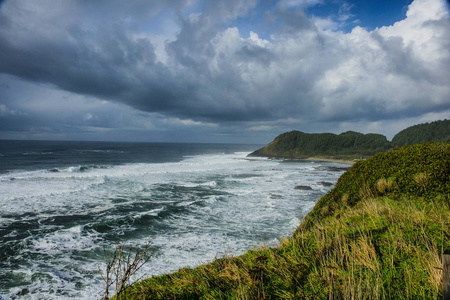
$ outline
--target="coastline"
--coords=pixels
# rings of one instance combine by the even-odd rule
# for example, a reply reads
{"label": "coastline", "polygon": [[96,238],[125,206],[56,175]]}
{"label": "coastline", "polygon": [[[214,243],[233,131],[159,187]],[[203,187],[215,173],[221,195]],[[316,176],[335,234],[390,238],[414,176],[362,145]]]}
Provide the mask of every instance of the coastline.
{"label": "coastline", "polygon": [[350,160],[352,159],[338,158],[333,158],[315,157],[307,157],[309,158],[304,158],[304,160],[320,162],[328,162],[345,164],[352,165],[360,159],[356,159]]}
{"label": "coastline", "polygon": [[[331,295],[345,299],[375,291],[380,297],[399,298],[421,298],[425,290],[434,300],[442,296],[441,274],[435,271],[440,264],[441,249],[450,249],[449,241],[441,238],[446,223],[450,221],[448,204],[442,200],[448,188],[447,176],[449,169],[449,148],[438,144],[422,144],[396,149],[358,163],[340,177],[334,189],[319,200],[297,228],[293,236],[280,241],[280,245],[274,248],[264,247],[249,251],[237,257],[230,256],[218,259],[195,268],[184,268],[172,274],[145,279],[131,289],[131,300],[155,295],[155,299],[207,298],[237,297],[259,298],[263,294],[267,299],[284,295],[292,299],[327,298]],[[436,179],[426,183],[428,190],[419,189],[413,174],[432,174]],[[388,180],[381,191],[380,178],[396,178],[400,174],[411,179],[389,185]],[[351,159],[313,157],[301,159],[354,163]],[[411,274],[410,269],[423,268],[423,272]],[[421,231],[417,231],[417,223],[423,226]],[[361,286],[361,278],[365,278],[366,282]],[[392,268],[393,263],[399,267]]]}
{"label": "coastline", "polygon": [[299,156],[281,155],[273,155],[262,153],[262,148],[247,155],[247,157],[263,157],[271,159],[299,160],[309,161],[324,162],[328,162],[346,164],[351,166],[358,161],[366,159],[370,157],[370,156],[347,155],[339,156],[309,156],[303,155]]}
{"label": "coastline", "polygon": [[248,157],[265,157],[271,159],[276,159],[295,160],[299,160],[299,161],[303,160],[307,161],[324,162],[328,162],[346,164],[351,166],[352,165],[358,161],[362,160],[363,159],[353,158],[329,157],[311,156],[313,157],[287,157],[270,155],[266,155],[254,154],[254,152],[248,155]]}

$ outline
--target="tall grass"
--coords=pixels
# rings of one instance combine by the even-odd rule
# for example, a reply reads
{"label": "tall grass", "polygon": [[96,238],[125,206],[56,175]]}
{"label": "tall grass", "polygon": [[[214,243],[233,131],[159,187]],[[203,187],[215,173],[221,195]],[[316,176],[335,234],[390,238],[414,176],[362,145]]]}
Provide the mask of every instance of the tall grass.
{"label": "tall grass", "polygon": [[[149,278],[135,284],[128,290],[125,298],[132,299],[434,299],[441,297],[442,281],[441,258],[444,250],[450,249],[450,214],[448,201],[449,181],[449,145],[424,145],[421,150],[416,147],[399,149],[403,155],[388,154],[376,157],[371,161],[358,163],[357,171],[349,169],[350,174],[342,177],[332,192],[321,200],[291,238],[282,240],[279,246],[274,248],[263,247],[249,251],[244,255],[236,257],[226,256],[193,269],[182,269],[175,273]],[[381,177],[364,177],[370,170],[367,166],[390,163],[392,157],[405,159],[395,164],[404,164],[406,168],[399,170],[392,167],[390,172],[376,171]],[[406,162],[412,157],[423,166],[406,166]],[[445,160],[440,162],[433,161],[437,157]]]}

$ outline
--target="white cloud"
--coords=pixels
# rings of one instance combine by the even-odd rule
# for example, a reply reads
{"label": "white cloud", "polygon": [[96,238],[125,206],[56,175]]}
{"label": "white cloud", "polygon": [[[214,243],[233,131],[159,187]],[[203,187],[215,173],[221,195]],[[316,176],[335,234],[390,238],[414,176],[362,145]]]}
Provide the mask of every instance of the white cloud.
{"label": "white cloud", "polygon": [[161,122],[166,126],[168,125],[172,127],[209,127],[216,128],[217,124],[212,123],[195,121],[190,119],[170,118],[168,118],[162,117]]}
{"label": "white cloud", "polygon": [[285,0],[286,5],[289,7],[299,7],[297,6],[303,7],[307,7],[314,6],[318,4],[320,4],[324,2],[323,0]]}
{"label": "white cloud", "polygon": [[261,39],[258,34],[252,31],[251,30],[249,36],[248,40],[252,42],[257,46],[262,47],[268,47],[270,44],[269,40]]}
{"label": "white cloud", "polygon": [[[213,1],[139,1],[129,7],[115,0],[104,9],[105,0],[84,5],[71,1],[42,1],[18,0],[5,2],[0,13],[0,72],[14,78],[13,91],[6,91],[7,98],[0,99],[0,117],[7,111],[23,111],[36,117],[37,124],[47,117],[54,122],[88,122],[91,127],[144,128],[157,131],[166,128],[211,129],[239,127],[246,121],[245,128],[250,131],[273,130],[316,122],[342,123],[345,128],[366,122],[361,128],[378,129],[385,120],[419,118],[425,115],[432,116],[450,109],[450,25],[448,9],[444,0],[414,0],[408,8],[407,17],[391,26],[378,28],[372,31],[357,26],[349,33],[340,32],[341,24],[332,18],[308,18],[302,9],[323,3],[317,0],[293,0],[276,2],[265,15],[277,21],[266,26],[264,34],[248,24],[249,37],[242,37],[239,27],[258,2],[253,0]],[[351,6],[342,1],[341,21],[351,18]]]}
{"label": "white cloud", "polygon": [[347,3],[349,2],[344,2],[339,6],[338,20],[342,22],[348,21],[350,19],[354,17],[354,16],[351,12],[351,11],[354,6],[354,5]]}
{"label": "white cloud", "polygon": [[416,0],[411,4],[406,19],[388,27],[383,27],[370,32],[358,27],[348,34],[341,35],[339,41],[345,44],[341,51],[348,52],[337,61],[337,66],[327,69],[323,77],[318,80],[315,85],[315,93],[322,96],[323,105],[322,112],[328,117],[350,114],[357,118],[359,109],[362,117],[369,118],[372,113],[374,118],[388,118],[392,114],[408,114],[412,111],[419,112],[423,109],[437,110],[440,105],[449,107],[449,86],[445,78],[450,78],[450,48],[448,48],[450,27],[450,23],[445,8],[445,3],[438,0]]}
{"label": "white cloud", "polygon": [[264,125],[260,125],[258,126],[253,126],[248,128],[249,131],[270,131],[274,129],[274,127],[272,126]]}

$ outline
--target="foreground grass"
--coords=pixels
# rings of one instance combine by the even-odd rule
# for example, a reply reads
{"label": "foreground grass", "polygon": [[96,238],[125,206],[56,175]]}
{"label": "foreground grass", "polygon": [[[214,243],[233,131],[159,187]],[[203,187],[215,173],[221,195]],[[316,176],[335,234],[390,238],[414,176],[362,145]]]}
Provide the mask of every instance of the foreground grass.
{"label": "foreground grass", "polygon": [[[128,299],[395,299],[435,299],[441,296],[442,282],[441,258],[443,251],[450,248],[450,206],[449,202],[450,144],[427,144],[401,148],[355,164],[339,181],[333,191],[323,197],[290,239],[284,239],[278,248],[262,248],[250,251],[241,256],[219,258],[208,264],[192,269],[182,269],[175,273],[153,277],[134,284],[119,298]],[[382,169],[372,169],[379,164],[387,166]]]}

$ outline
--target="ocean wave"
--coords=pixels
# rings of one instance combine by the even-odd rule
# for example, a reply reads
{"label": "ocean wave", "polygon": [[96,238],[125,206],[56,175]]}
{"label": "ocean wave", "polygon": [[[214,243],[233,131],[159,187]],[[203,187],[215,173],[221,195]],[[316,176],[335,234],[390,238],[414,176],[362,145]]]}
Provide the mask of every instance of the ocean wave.
{"label": "ocean wave", "polygon": [[87,230],[84,226],[78,225],[67,229],[60,230],[47,234],[42,237],[33,238],[31,241],[32,247],[30,251],[35,253],[39,253],[49,255],[59,255],[63,253],[77,251],[90,251],[100,247],[96,242],[101,238],[100,234],[92,230]]}
{"label": "ocean wave", "polygon": [[[50,179],[59,178],[65,174],[69,174],[71,176],[72,173],[82,173],[87,172],[93,170],[107,170],[115,167],[111,165],[99,165],[91,164],[89,165],[82,165],[63,167],[54,167],[46,169],[30,170],[32,171],[24,170],[12,170],[0,175],[0,182],[4,182],[18,180],[34,180],[42,178],[46,178]],[[105,173],[101,175],[106,175]]]}
{"label": "ocean wave", "polygon": [[24,152],[21,154],[25,156],[29,156],[36,155],[34,156],[47,155],[52,155],[55,153],[51,151],[36,152],[32,151],[28,152]]}
{"label": "ocean wave", "polygon": [[112,168],[112,166],[102,165],[82,165],[80,166],[74,166],[62,169],[62,170],[57,169],[55,170],[70,172],[84,172],[97,169],[108,169]]}
{"label": "ocean wave", "polygon": [[148,211],[137,213],[139,214],[133,215],[134,220],[135,219],[139,219],[146,216],[158,216],[160,212],[166,210],[166,207],[162,207],[154,209]]}
{"label": "ocean wave", "polygon": [[82,153],[99,153],[116,154],[124,154],[128,153],[128,152],[120,150],[104,149],[97,149],[99,150],[93,149],[75,149],[74,151]]}
{"label": "ocean wave", "polygon": [[[299,222],[299,216],[305,215],[313,206],[321,194],[332,188],[319,183],[336,181],[341,172],[329,172],[327,168],[318,170],[312,168],[313,163],[286,163],[265,159],[246,159],[247,152],[226,154],[209,154],[186,157],[180,162],[134,163],[108,165],[100,160],[63,167],[47,165],[45,169],[34,171],[18,171],[0,176],[0,206],[5,208],[0,214],[4,221],[20,220],[22,226],[28,226],[29,233],[15,225],[8,228],[10,234],[9,239],[16,239],[21,248],[12,254],[19,262],[14,270],[15,274],[22,274],[24,283],[11,283],[6,269],[0,269],[0,274],[10,285],[17,284],[5,292],[12,298],[30,298],[39,294],[48,299],[67,298],[90,298],[100,296],[102,283],[97,267],[104,262],[103,249],[114,249],[115,243],[127,240],[134,246],[140,246],[151,238],[155,255],[141,271],[146,274],[161,274],[186,266],[195,266],[225,253],[237,255],[263,242],[271,243],[280,237],[292,234]],[[293,188],[298,185],[313,185],[317,190],[314,195],[301,195]],[[335,166],[328,163],[323,166]],[[21,296],[17,293],[29,293]]]}

